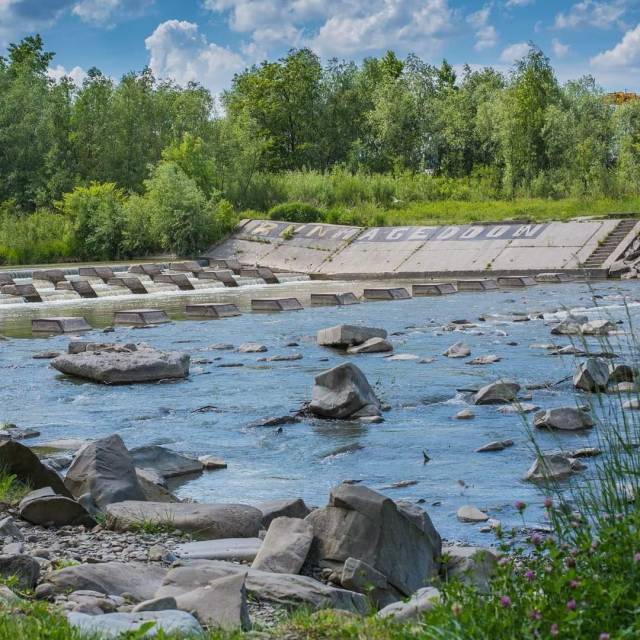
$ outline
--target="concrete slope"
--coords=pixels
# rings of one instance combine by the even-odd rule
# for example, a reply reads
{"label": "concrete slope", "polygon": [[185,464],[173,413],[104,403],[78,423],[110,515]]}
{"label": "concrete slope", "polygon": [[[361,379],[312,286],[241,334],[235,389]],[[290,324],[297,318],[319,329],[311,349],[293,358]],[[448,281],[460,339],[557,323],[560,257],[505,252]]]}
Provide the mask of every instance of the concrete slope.
{"label": "concrete slope", "polygon": [[607,268],[640,232],[640,222],[627,220],[607,219],[567,222],[554,222],[535,224],[510,224],[368,228],[322,224],[295,224],[277,221],[245,220],[228,240],[211,249],[205,256],[219,258],[235,256],[244,264],[267,266],[275,270],[299,272],[324,277],[390,277],[432,275],[454,276],[487,272],[500,273],[533,273],[547,271],[581,272],[587,264],[591,275],[606,275]]}

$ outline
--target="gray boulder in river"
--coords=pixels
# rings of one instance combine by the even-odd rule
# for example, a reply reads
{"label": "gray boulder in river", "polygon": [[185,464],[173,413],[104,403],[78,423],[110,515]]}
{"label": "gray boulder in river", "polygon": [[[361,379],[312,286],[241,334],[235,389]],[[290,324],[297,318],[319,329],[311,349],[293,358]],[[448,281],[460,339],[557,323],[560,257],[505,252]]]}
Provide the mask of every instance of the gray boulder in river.
{"label": "gray boulder in river", "polygon": [[478,390],[474,397],[473,401],[475,405],[498,404],[506,404],[514,402],[517,398],[517,394],[520,389],[520,385],[515,381],[507,379],[502,379],[485,386]]}
{"label": "gray boulder in river", "polygon": [[352,417],[380,415],[380,403],[367,379],[360,369],[351,363],[344,363],[316,376],[310,409],[315,414],[321,417],[343,419]]}
{"label": "gray boulder in river", "polygon": [[574,431],[593,427],[594,423],[590,415],[584,411],[571,407],[560,407],[539,412],[534,415],[534,426],[541,428],[546,428],[570,431]]}
{"label": "gray boulder in river", "polygon": [[130,453],[136,467],[143,469],[151,469],[165,479],[187,475],[201,473],[203,469],[203,464],[197,460],[183,455],[161,446],[155,445],[150,445],[131,449]]}
{"label": "gray boulder in river", "polygon": [[137,477],[133,459],[119,435],[115,434],[90,443],[78,451],[67,473],[65,480],[66,486],[76,499],[88,493],[98,509],[103,510],[108,504],[129,500],[146,500],[145,495]]}
{"label": "gray boulder in river", "polygon": [[387,338],[387,331],[383,329],[374,328],[356,325],[345,325],[343,324],[317,331],[317,343],[322,346],[341,348],[345,348],[360,345],[373,338],[379,338],[383,339]]}
{"label": "gray boulder in river", "polygon": [[589,358],[578,367],[573,379],[573,383],[575,388],[588,392],[596,392],[605,390],[609,381],[609,366],[606,361],[600,358]]}
{"label": "gray boulder in river", "polygon": [[311,562],[340,572],[348,558],[357,558],[385,576],[397,599],[411,594],[438,574],[441,551],[441,539],[426,512],[408,503],[398,503],[364,486],[343,483],[331,491],[328,505],[311,513],[306,520],[312,524],[314,532],[314,540],[309,556]]}
{"label": "gray boulder in river", "polygon": [[107,384],[120,384],[139,383],[169,379],[184,378],[189,374],[190,355],[179,352],[163,352],[144,345],[134,345],[118,346],[114,345],[102,350],[60,355],[51,361],[51,366],[65,374]]}

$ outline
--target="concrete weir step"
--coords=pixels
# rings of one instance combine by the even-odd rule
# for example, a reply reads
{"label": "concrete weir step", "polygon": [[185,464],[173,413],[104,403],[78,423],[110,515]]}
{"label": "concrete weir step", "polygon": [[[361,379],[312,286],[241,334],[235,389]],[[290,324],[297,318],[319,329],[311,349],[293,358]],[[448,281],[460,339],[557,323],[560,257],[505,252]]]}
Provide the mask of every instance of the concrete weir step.
{"label": "concrete weir step", "polygon": [[457,286],[453,283],[448,282],[444,283],[426,283],[414,284],[412,287],[412,292],[413,296],[437,296],[457,293]]}
{"label": "concrete weir step", "polygon": [[534,278],[530,276],[499,276],[497,279],[498,285],[501,287],[512,287],[517,288],[521,287],[534,286],[538,284]]}
{"label": "concrete weir step", "polygon": [[458,291],[475,291],[494,290],[499,288],[497,280],[492,278],[485,278],[481,279],[477,279],[459,280],[456,282]]}
{"label": "concrete weir step", "polygon": [[39,270],[33,271],[31,276],[33,280],[47,281],[56,284],[60,282],[65,280],[65,273],[60,269],[47,269],[45,270]]}
{"label": "concrete weir step", "polygon": [[178,271],[188,273],[196,274],[203,271],[203,267],[199,262],[194,260],[195,261],[187,261],[170,263],[169,268],[174,271]]}
{"label": "concrete weir step", "polygon": [[303,309],[303,307],[297,298],[283,298],[279,299],[251,299],[251,307],[253,311],[270,312],[277,312],[297,310]]}
{"label": "concrete weir step", "polygon": [[312,306],[343,306],[357,304],[360,302],[354,293],[350,292],[344,293],[311,293],[310,300]]}
{"label": "concrete weir step", "polygon": [[187,316],[191,318],[217,319],[242,315],[239,309],[235,304],[215,303],[203,303],[201,304],[187,304],[185,311]]}
{"label": "concrete weir step", "polygon": [[148,326],[170,322],[169,318],[164,310],[156,309],[136,309],[132,310],[122,310],[114,313],[114,324],[133,326]]}
{"label": "concrete weir step", "polygon": [[363,294],[364,298],[368,300],[402,300],[409,299],[412,297],[405,288],[401,287],[395,288],[365,288]]}
{"label": "concrete weir step", "polygon": [[243,277],[254,278],[260,278],[264,280],[266,284],[278,284],[279,280],[272,271],[272,270],[266,267],[256,267],[254,268],[242,268],[239,275]]}
{"label": "concrete weir step", "polygon": [[13,279],[9,274],[5,273],[0,273],[0,286],[7,285],[14,285],[15,283]]}
{"label": "concrete weir step", "polygon": [[138,278],[133,276],[129,277],[117,277],[109,279],[107,283],[108,285],[128,288],[132,293],[137,294],[147,294],[148,292],[146,288]]}
{"label": "concrete weir step", "polygon": [[12,295],[18,297],[22,297],[25,302],[32,303],[39,303],[43,301],[39,293],[33,284],[8,284],[0,287],[0,293],[8,295]]}
{"label": "concrete weir step", "polygon": [[113,270],[109,267],[102,267],[99,266],[95,267],[79,267],[78,272],[79,277],[86,277],[97,278],[102,279],[104,283],[108,283],[110,279],[114,278],[114,274]]}
{"label": "concrete weir step", "polygon": [[88,331],[92,329],[84,317],[52,317],[48,318],[41,318],[31,319],[32,333],[54,334],[75,333]]}
{"label": "concrete weir step", "polygon": [[197,273],[196,276],[199,280],[213,280],[221,282],[227,287],[238,287],[238,284],[233,275],[233,271],[229,270],[204,270],[204,271]]}
{"label": "concrete weir step", "polygon": [[83,298],[90,299],[99,297],[88,280],[65,280],[58,282],[55,286],[56,290],[74,291]]}
{"label": "concrete weir step", "polygon": [[179,274],[153,274],[151,277],[154,283],[159,283],[172,284],[176,286],[181,290],[194,290],[194,286],[184,272]]}
{"label": "concrete weir step", "polygon": [[226,269],[231,270],[234,274],[239,275],[242,269],[241,263],[235,258],[212,258],[208,260],[209,266],[218,269]]}

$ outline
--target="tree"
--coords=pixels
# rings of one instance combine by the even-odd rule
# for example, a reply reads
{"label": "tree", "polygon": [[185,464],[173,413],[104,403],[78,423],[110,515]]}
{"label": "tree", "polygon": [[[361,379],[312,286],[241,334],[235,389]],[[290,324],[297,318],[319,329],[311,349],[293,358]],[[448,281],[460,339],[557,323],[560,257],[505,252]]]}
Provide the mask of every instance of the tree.
{"label": "tree", "polygon": [[72,222],[74,233],[74,246],[78,257],[89,260],[104,260],[118,258],[121,250],[124,224],[123,207],[125,194],[112,183],[92,183],[87,187],[76,187],[72,192],[64,194],[61,208]]}
{"label": "tree", "polygon": [[150,212],[152,226],[159,246],[163,249],[184,256],[194,255],[205,248],[214,234],[214,216],[212,208],[195,181],[191,178],[174,162],[164,160],[155,166],[149,179],[145,181],[146,194],[145,199]]}

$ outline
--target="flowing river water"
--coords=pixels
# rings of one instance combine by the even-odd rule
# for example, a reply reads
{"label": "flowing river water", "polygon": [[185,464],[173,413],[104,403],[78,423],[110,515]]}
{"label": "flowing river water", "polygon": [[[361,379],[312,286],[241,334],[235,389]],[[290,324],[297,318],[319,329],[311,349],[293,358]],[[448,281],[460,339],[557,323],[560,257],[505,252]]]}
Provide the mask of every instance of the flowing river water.
{"label": "flowing river water", "polygon": [[[28,444],[63,438],[91,439],[118,432],[129,447],[158,443],[189,455],[211,454],[226,459],[229,468],[191,478],[176,488],[178,495],[202,501],[255,503],[271,499],[300,496],[312,505],[325,505],[330,488],[346,479],[357,480],[392,497],[421,503],[445,538],[489,542],[478,526],[459,523],[455,513],[462,504],[474,504],[507,526],[522,523],[513,506],[514,499],[540,505],[544,493],[536,485],[520,480],[534,458],[526,424],[518,414],[502,415],[495,406],[471,407],[467,391],[502,377],[515,378],[522,385],[560,382],[549,388],[532,391],[532,402],[544,409],[577,403],[568,375],[574,372],[574,357],[550,356],[546,350],[530,346],[535,343],[569,344],[569,337],[550,335],[550,321],[564,310],[587,310],[586,315],[624,320],[623,332],[640,312],[640,288],[633,282],[570,283],[389,302],[370,302],[347,307],[307,308],[311,291],[361,291],[364,283],[292,281],[285,284],[178,294],[161,291],[149,296],[0,306],[0,332],[9,338],[0,342],[1,397],[0,420],[39,430],[42,435]],[[31,338],[30,321],[33,316],[84,315],[95,329],[82,337],[95,341],[145,342],[157,348],[187,351],[192,357],[191,375],[186,380],[168,384],[105,386],[66,379],[33,355],[44,350],[65,350],[70,337]],[[391,406],[382,425],[310,419],[278,429],[250,426],[255,420],[292,413],[310,399],[314,375],[344,361],[348,357],[362,369],[382,399]],[[387,329],[397,354],[414,354],[422,360],[390,360],[378,354],[349,356],[315,345],[316,330],[341,323],[360,324]],[[297,296],[306,307],[303,311],[274,314],[246,313],[238,317],[214,321],[185,320],[181,311],[186,301],[233,301],[247,312],[250,298]],[[105,336],[99,328],[110,325],[115,308],[158,307],[166,309],[175,322],[143,330],[119,328]],[[599,427],[585,432],[536,433],[542,449],[573,448],[597,444]],[[472,357],[496,353],[502,361],[486,366],[470,366],[465,359],[448,359],[441,353],[458,340],[470,345]],[[211,348],[220,342],[238,346],[248,340],[266,345],[268,353],[246,354]],[[523,323],[479,316],[543,312],[546,317]],[[477,321],[478,327],[462,332],[442,331],[441,326],[457,318]],[[475,449],[490,441],[512,439],[515,445],[500,452],[474,453]],[[296,352],[303,356],[296,361],[264,362],[259,358]],[[544,524],[542,510],[536,506],[526,513],[530,524]],[[476,413],[473,420],[457,420],[452,416],[467,407]],[[621,353],[627,349],[628,335],[619,335]],[[389,488],[400,481],[417,481],[403,488]],[[425,465],[423,451],[431,459]]]}

